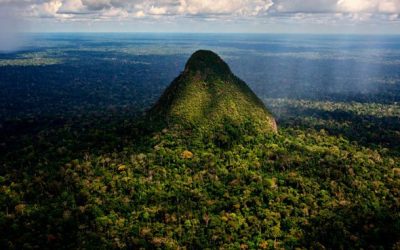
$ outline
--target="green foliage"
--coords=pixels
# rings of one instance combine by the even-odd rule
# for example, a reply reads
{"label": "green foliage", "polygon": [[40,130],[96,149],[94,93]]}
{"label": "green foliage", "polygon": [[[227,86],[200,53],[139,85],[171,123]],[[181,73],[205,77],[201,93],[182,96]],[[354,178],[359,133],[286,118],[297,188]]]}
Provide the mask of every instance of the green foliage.
{"label": "green foliage", "polygon": [[186,65],[185,71],[177,78],[172,82],[158,102],[152,109],[149,114],[150,119],[154,121],[161,119],[169,124],[179,124],[185,127],[200,127],[204,130],[211,130],[223,126],[225,120],[230,120],[238,125],[250,120],[260,132],[269,132],[277,130],[275,121],[271,114],[260,100],[245,83],[232,74],[228,66],[224,61],[211,51],[198,51],[192,55]]}
{"label": "green foliage", "polygon": [[281,128],[280,133],[267,135],[246,134],[249,125],[235,126],[226,121],[225,128],[221,130],[229,139],[229,147],[218,142],[202,143],[216,132],[176,130],[172,129],[146,136],[145,143],[137,142],[113,153],[91,153],[81,158],[54,167],[54,171],[45,171],[46,165],[38,166],[33,170],[34,174],[23,174],[19,177],[10,172],[1,178],[1,203],[0,230],[8,234],[1,234],[2,248],[33,248],[46,246],[50,248],[196,248],[317,248],[321,247],[355,249],[370,247],[392,248],[400,236],[398,208],[400,181],[394,169],[399,167],[399,158],[392,158],[383,150],[372,150],[355,144],[343,138],[332,136],[323,131]]}
{"label": "green foliage", "polygon": [[[66,121],[39,122],[32,118],[15,121],[2,127],[5,151],[0,154],[0,249],[255,249],[397,249],[400,244],[400,198],[399,109],[398,105],[328,103],[293,100],[269,100],[272,109],[280,111],[280,133],[261,133],[256,119],[240,114],[266,115],[265,110],[245,91],[235,96],[240,85],[226,86],[215,111],[218,118],[210,127],[198,108],[212,91],[198,91],[201,80],[191,83],[187,89],[190,95],[171,102],[172,112],[193,122],[201,122],[205,126],[170,126],[153,133],[146,123],[137,122],[128,114],[118,116],[106,112],[94,115],[77,115]],[[211,77],[217,91],[222,83],[208,71],[206,77]],[[239,113],[224,109],[232,100]],[[217,74],[228,69],[221,63]],[[250,110],[252,103],[261,112]],[[19,127],[30,128],[22,134]],[[187,104],[190,108],[186,110],[180,102]],[[194,69],[201,69],[203,64],[199,63]],[[196,75],[186,74],[191,80]],[[205,112],[214,112],[212,107]]]}

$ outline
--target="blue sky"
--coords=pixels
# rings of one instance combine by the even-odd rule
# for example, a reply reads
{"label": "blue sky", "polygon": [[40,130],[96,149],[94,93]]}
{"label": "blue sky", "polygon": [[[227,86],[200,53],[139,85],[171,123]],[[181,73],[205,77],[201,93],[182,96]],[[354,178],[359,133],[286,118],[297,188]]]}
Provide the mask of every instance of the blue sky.
{"label": "blue sky", "polygon": [[225,32],[285,33],[337,33],[400,34],[400,0],[0,0],[0,33],[3,40],[17,32]]}

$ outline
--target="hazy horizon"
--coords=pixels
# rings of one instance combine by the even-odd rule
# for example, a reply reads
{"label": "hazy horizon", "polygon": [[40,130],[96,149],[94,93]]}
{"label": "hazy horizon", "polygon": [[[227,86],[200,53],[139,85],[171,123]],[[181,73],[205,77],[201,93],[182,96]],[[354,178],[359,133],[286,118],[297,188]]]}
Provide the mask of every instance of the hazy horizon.
{"label": "hazy horizon", "polygon": [[294,0],[220,0],[216,1],[182,0],[152,0],[148,1],[140,0],[131,1],[117,0],[32,0],[28,1],[18,0],[0,0],[0,51],[14,50],[20,47],[21,41],[17,34],[29,32],[39,33],[82,32],[118,32],[197,33],[251,33],[296,34],[400,34],[400,1],[396,0]]}

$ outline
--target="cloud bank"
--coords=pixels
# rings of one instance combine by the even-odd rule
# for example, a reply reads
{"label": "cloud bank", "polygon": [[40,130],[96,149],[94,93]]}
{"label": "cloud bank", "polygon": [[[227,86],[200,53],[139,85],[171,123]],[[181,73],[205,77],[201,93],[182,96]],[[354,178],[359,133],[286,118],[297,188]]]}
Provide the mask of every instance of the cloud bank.
{"label": "cloud bank", "polygon": [[87,18],[90,19],[96,18],[100,19],[111,18],[159,18],[160,16],[171,17],[198,17],[229,18],[233,17],[238,18],[244,18],[266,16],[271,14],[274,15],[293,13],[292,14],[300,13],[307,14],[319,13],[332,14],[357,14],[386,15],[391,16],[400,14],[400,0],[0,0],[0,4],[1,8],[11,8],[20,15],[25,17],[36,18],[77,19]]}
{"label": "cloud bank", "polygon": [[[370,25],[369,30],[376,29],[380,31],[380,27],[390,27],[393,32],[400,23],[400,0],[0,0],[0,13],[12,13],[12,15],[1,15],[0,33],[3,41],[7,29],[18,20],[28,20],[34,31],[57,31],[64,28],[69,31],[92,31],[92,27],[97,26],[94,31],[121,31],[117,26],[125,24],[130,27],[125,31],[155,31],[154,27],[163,27],[169,24],[165,31],[171,31],[168,27],[173,27],[172,31],[191,30],[191,24],[204,31],[225,30],[230,24],[242,22],[246,23],[246,27],[242,26],[240,31],[245,31],[253,29],[262,31],[263,27],[273,27],[291,30],[306,24],[319,25],[320,30],[324,30],[323,25],[350,26],[361,23]],[[226,31],[237,31],[233,25]],[[213,23],[208,26],[203,23],[208,21]]]}

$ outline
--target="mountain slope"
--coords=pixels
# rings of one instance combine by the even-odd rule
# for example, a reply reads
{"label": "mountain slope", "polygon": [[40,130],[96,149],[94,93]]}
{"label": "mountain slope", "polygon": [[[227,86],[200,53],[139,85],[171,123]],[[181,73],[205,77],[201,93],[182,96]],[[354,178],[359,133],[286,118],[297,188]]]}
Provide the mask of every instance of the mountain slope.
{"label": "mountain slope", "polygon": [[225,120],[235,124],[240,124],[246,122],[250,122],[256,127],[258,131],[266,132],[277,131],[276,123],[272,115],[266,108],[262,102],[246,84],[232,73],[228,65],[216,54],[210,51],[200,50],[193,54],[187,63],[184,72],[174,80],[164,93],[156,104],[149,112],[149,117],[153,120],[161,120],[170,125],[177,124],[201,127],[201,128],[212,129],[221,125]]}

